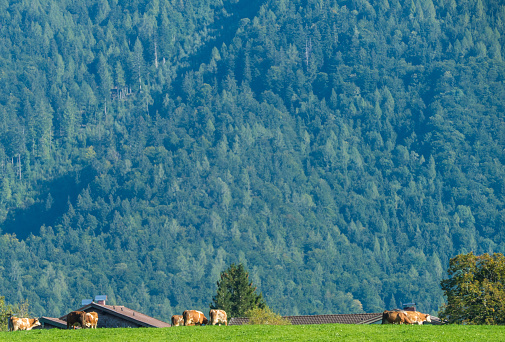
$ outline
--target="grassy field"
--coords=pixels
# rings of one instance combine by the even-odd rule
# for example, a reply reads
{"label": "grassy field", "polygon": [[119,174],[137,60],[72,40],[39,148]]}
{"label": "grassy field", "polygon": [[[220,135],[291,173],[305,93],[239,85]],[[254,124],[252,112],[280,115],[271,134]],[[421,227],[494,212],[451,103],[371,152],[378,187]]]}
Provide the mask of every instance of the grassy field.
{"label": "grassy field", "polygon": [[240,342],[251,341],[329,341],[333,340],[356,341],[479,341],[505,341],[505,326],[464,326],[448,325],[444,326],[354,325],[326,324],[324,325],[269,326],[230,326],[181,327],[158,329],[154,328],[134,329],[124,328],[120,329],[72,330],[41,330],[10,332],[0,332],[0,341],[26,341],[55,342],[70,341],[74,342],[85,341],[194,341],[202,342],[207,341],[236,341]]}

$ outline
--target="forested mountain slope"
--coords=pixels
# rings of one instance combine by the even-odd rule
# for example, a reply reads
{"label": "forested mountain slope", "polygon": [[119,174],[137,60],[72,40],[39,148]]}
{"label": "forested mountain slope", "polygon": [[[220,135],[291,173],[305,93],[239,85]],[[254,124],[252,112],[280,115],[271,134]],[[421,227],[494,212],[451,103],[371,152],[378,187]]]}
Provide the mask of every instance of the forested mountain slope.
{"label": "forested mountain slope", "polygon": [[220,273],[232,262],[243,262],[271,308],[282,314],[377,312],[414,299],[420,310],[435,313],[443,299],[439,284],[451,256],[465,252],[505,252],[504,209],[505,179],[505,65],[504,60],[505,6],[495,0],[355,0],[284,0],[242,1],[175,0],[4,1],[0,3],[0,225],[0,293],[10,302],[28,299],[35,314],[57,316],[80,305],[80,299],[107,293],[110,301],[165,319],[188,308],[208,308]]}

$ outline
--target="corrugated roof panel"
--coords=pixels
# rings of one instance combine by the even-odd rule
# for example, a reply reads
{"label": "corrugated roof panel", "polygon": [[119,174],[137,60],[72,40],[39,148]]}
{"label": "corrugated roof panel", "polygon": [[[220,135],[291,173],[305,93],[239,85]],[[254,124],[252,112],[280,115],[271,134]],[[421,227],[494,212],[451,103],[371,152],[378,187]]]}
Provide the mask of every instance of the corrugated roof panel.
{"label": "corrugated roof panel", "polygon": [[[364,313],[362,314],[345,314],[323,315],[315,315],[293,316],[283,316],[283,318],[290,320],[293,325],[318,324],[333,324],[337,323],[344,324],[368,324],[374,322],[382,318],[382,313]],[[239,318],[231,318],[228,325],[239,325],[248,324],[249,320],[248,318],[241,317]]]}

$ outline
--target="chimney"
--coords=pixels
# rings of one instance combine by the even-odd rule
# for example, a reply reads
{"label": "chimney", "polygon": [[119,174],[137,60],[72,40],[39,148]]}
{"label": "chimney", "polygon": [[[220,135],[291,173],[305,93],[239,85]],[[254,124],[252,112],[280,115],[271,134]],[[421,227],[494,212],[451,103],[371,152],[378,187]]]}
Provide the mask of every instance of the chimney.
{"label": "chimney", "polygon": [[416,311],[416,303],[404,303],[402,304],[403,310],[408,311]]}
{"label": "chimney", "polygon": [[99,295],[95,296],[95,302],[100,305],[104,305],[106,304],[107,296],[105,295]]}

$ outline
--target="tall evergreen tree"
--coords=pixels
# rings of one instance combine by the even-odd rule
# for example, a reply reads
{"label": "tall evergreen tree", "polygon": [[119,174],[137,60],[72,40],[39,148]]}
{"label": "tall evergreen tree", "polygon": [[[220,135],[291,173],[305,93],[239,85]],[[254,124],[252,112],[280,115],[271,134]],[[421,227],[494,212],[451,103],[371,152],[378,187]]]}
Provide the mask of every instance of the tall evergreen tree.
{"label": "tall evergreen tree", "polygon": [[257,295],[256,290],[257,289],[249,280],[249,275],[242,264],[232,264],[229,268],[221,273],[221,279],[217,282],[218,288],[217,293],[213,298],[213,303],[209,304],[211,309],[221,309],[226,311],[229,317],[244,317],[249,310],[256,308],[262,309],[266,307],[266,304],[261,293]]}

